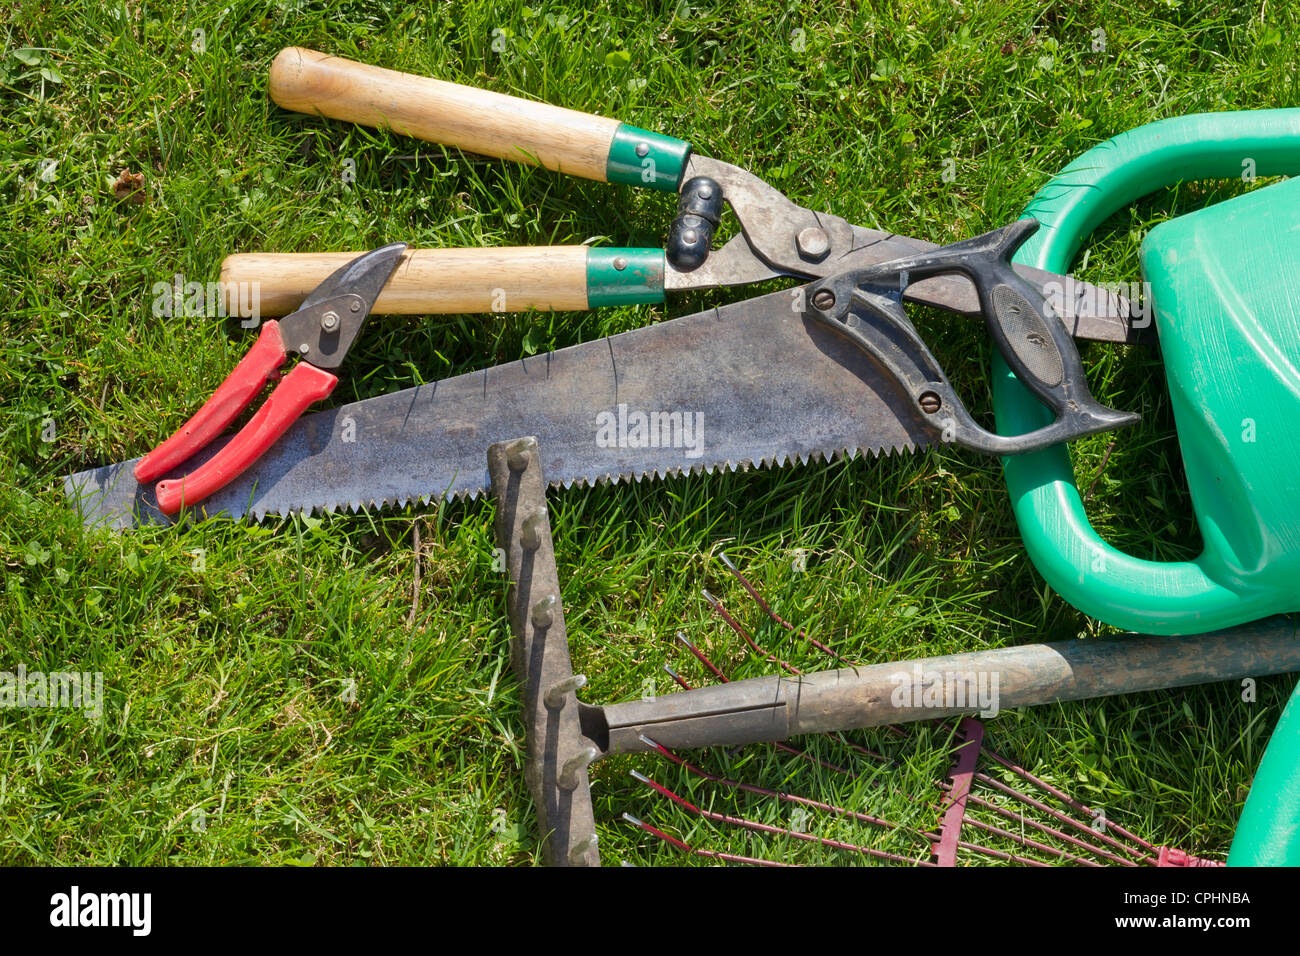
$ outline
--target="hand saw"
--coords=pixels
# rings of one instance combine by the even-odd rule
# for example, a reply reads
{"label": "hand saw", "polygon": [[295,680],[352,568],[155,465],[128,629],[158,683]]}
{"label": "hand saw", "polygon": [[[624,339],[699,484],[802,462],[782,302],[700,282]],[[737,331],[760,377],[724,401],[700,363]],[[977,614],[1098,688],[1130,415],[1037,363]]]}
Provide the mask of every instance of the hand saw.
{"label": "hand saw", "polygon": [[[782,275],[817,279],[814,284],[302,419],[244,475],[203,503],[205,513],[239,515],[372,506],[483,491],[482,448],[504,436],[536,433],[551,456],[547,471],[555,483],[590,482],[916,448],[936,438],[997,455],[1021,453],[1137,420],[1093,401],[1060,311],[1072,316],[1075,334],[1128,341],[1137,327],[1118,298],[1094,293],[1105,309],[1079,310],[1068,295],[1049,307],[1043,293],[1069,280],[1012,268],[1009,257],[1037,226],[1031,219],[945,249],[854,226],[837,217],[801,208],[748,172],[692,153],[686,143],[555,108],[290,49],[277,58],[279,101],[378,123],[377,101],[395,109],[415,101],[440,114],[435,124],[407,115],[401,125],[469,147],[519,158],[518,148],[500,145],[522,137],[547,166],[574,166],[576,142],[590,153],[587,123],[608,139],[607,178],[617,178],[619,150],[652,160],[646,170],[675,169],[668,178],[641,177],[649,185],[683,190],[667,248],[655,263],[645,250],[598,250],[606,286],[620,289],[620,272],[636,276],[633,294],[750,282]],[[1053,423],[1025,436],[996,436],[976,426],[905,314],[904,298],[982,315],[1001,352],[1056,417]],[[68,478],[67,491],[85,499],[86,519],[120,524],[159,518],[154,495],[112,466]],[[708,247],[724,199],[740,222],[742,233],[716,251]],[[464,267],[440,282],[473,285],[484,277]],[[221,441],[188,459],[185,470],[201,466],[220,451]],[[460,110],[477,118],[473,138],[448,117]],[[422,102],[408,84],[433,84]],[[583,305],[593,304],[590,261]],[[537,112],[531,125],[520,123],[520,112]],[[389,285],[403,281],[401,265]]]}
{"label": "hand saw", "polygon": [[[1138,416],[1105,408],[1089,396],[1080,361],[1059,321],[1010,266],[1009,257],[1037,224],[1021,219],[993,233],[929,253],[822,279],[793,292],[783,291],[300,418],[247,471],[200,503],[202,514],[237,516],[364,508],[481,493],[489,485],[482,457],[486,445],[525,433],[538,436],[550,483],[563,486],[676,474],[915,450],[938,440],[993,454],[1017,454],[1136,421]],[[989,310],[989,325],[1001,352],[1057,418],[1021,437],[993,435],[976,425],[907,317],[900,300],[910,277],[922,278],[938,270],[959,271],[971,279]],[[164,519],[151,486],[137,483],[130,462],[69,476],[64,489],[81,503],[86,522],[121,526]],[[182,466],[188,472],[220,453],[226,438],[210,444]]]}

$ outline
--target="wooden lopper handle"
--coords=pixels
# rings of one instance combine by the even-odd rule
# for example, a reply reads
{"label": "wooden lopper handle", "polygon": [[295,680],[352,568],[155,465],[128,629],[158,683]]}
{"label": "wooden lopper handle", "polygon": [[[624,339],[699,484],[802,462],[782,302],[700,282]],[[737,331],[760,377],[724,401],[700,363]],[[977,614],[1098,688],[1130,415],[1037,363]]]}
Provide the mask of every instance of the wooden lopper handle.
{"label": "wooden lopper handle", "polygon": [[[598,248],[577,246],[458,248],[409,250],[378,297],[372,312],[379,314],[446,314],[543,310],[570,311],[599,306],[663,301],[663,250]],[[267,317],[286,315],[299,307],[306,295],[337,269],[356,257],[358,253],[263,253],[233,254],[224,260],[220,277],[231,313]]]}
{"label": "wooden lopper handle", "polygon": [[285,109],[394,130],[399,133],[501,159],[540,164],[549,169],[594,180],[622,182],[675,192],[690,146],[682,141],[630,127],[616,120],[475,88],[364,64],[293,46],[279,52],[271,67],[268,89],[273,100]]}

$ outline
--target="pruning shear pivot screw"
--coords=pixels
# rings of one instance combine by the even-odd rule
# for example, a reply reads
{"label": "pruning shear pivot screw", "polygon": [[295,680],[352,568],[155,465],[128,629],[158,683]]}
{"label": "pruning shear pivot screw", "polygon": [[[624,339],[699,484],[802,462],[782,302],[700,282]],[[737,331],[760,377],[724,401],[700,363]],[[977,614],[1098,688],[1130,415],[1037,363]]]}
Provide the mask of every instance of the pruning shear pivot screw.
{"label": "pruning shear pivot screw", "polygon": [[277,375],[291,352],[296,352],[301,360],[279,379],[269,398],[241,431],[208,460],[183,477],[160,481],[156,489],[157,505],[164,514],[174,514],[185,506],[192,506],[219,490],[251,466],[297,419],[307,407],[331,394],[339,379],[332,373],[341,365],[378,296],[407,250],[406,243],[394,243],[360,256],[333,273],[307,296],[299,310],[278,321],[265,321],[257,342],[200,410],[174,434],[138,462],[133,473],[140,484],[152,482],[178,467],[210,444],[259,395],[267,381]]}

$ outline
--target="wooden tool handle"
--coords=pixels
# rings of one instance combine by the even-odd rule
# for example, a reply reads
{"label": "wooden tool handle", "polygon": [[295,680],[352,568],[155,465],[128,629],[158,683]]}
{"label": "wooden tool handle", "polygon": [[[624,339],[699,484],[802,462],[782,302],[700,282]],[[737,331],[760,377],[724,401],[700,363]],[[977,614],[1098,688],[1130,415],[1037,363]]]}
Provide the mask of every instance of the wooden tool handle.
{"label": "wooden tool handle", "polygon": [[605,182],[609,152],[620,122],[547,104],[332,57],[313,50],[293,47],[282,50],[271,65],[269,90],[272,100],[286,109],[390,129],[403,134],[489,156],[528,163],[537,162],[550,169]]}
{"label": "wooden tool handle", "polygon": [[[372,311],[377,314],[443,314],[540,310],[582,310],[588,308],[587,246],[542,247],[458,248],[413,250],[407,253],[380,294]],[[309,292],[338,268],[357,257],[357,252],[331,253],[258,253],[229,255],[223,262],[221,276],[230,312],[246,317],[253,314],[263,317],[283,316],[297,309]]]}

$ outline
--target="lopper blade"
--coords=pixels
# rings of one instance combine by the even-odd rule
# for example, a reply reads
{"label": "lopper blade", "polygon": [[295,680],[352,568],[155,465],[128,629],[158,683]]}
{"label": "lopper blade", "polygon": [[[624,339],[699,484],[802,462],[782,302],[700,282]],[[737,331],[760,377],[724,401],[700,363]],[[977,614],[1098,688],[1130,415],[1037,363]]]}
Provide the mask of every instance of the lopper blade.
{"label": "lopper blade", "polygon": [[[790,291],[780,292],[307,416],[299,421],[241,477],[202,503],[202,514],[258,518],[297,512],[355,510],[477,494],[488,489],[485,454],[487,445],[527,434],[538,437],[544,471],[553,486],[640,479],[649,476],[776,465],[850,455],[911,450],[928,442],[928,434],[897,386],[849,341],[803,318]],[[121,528],[168,520],[155,509],[151,488],[138,486],[127,461],[65,478],[65,493],[79,502],[85,522]]]}

